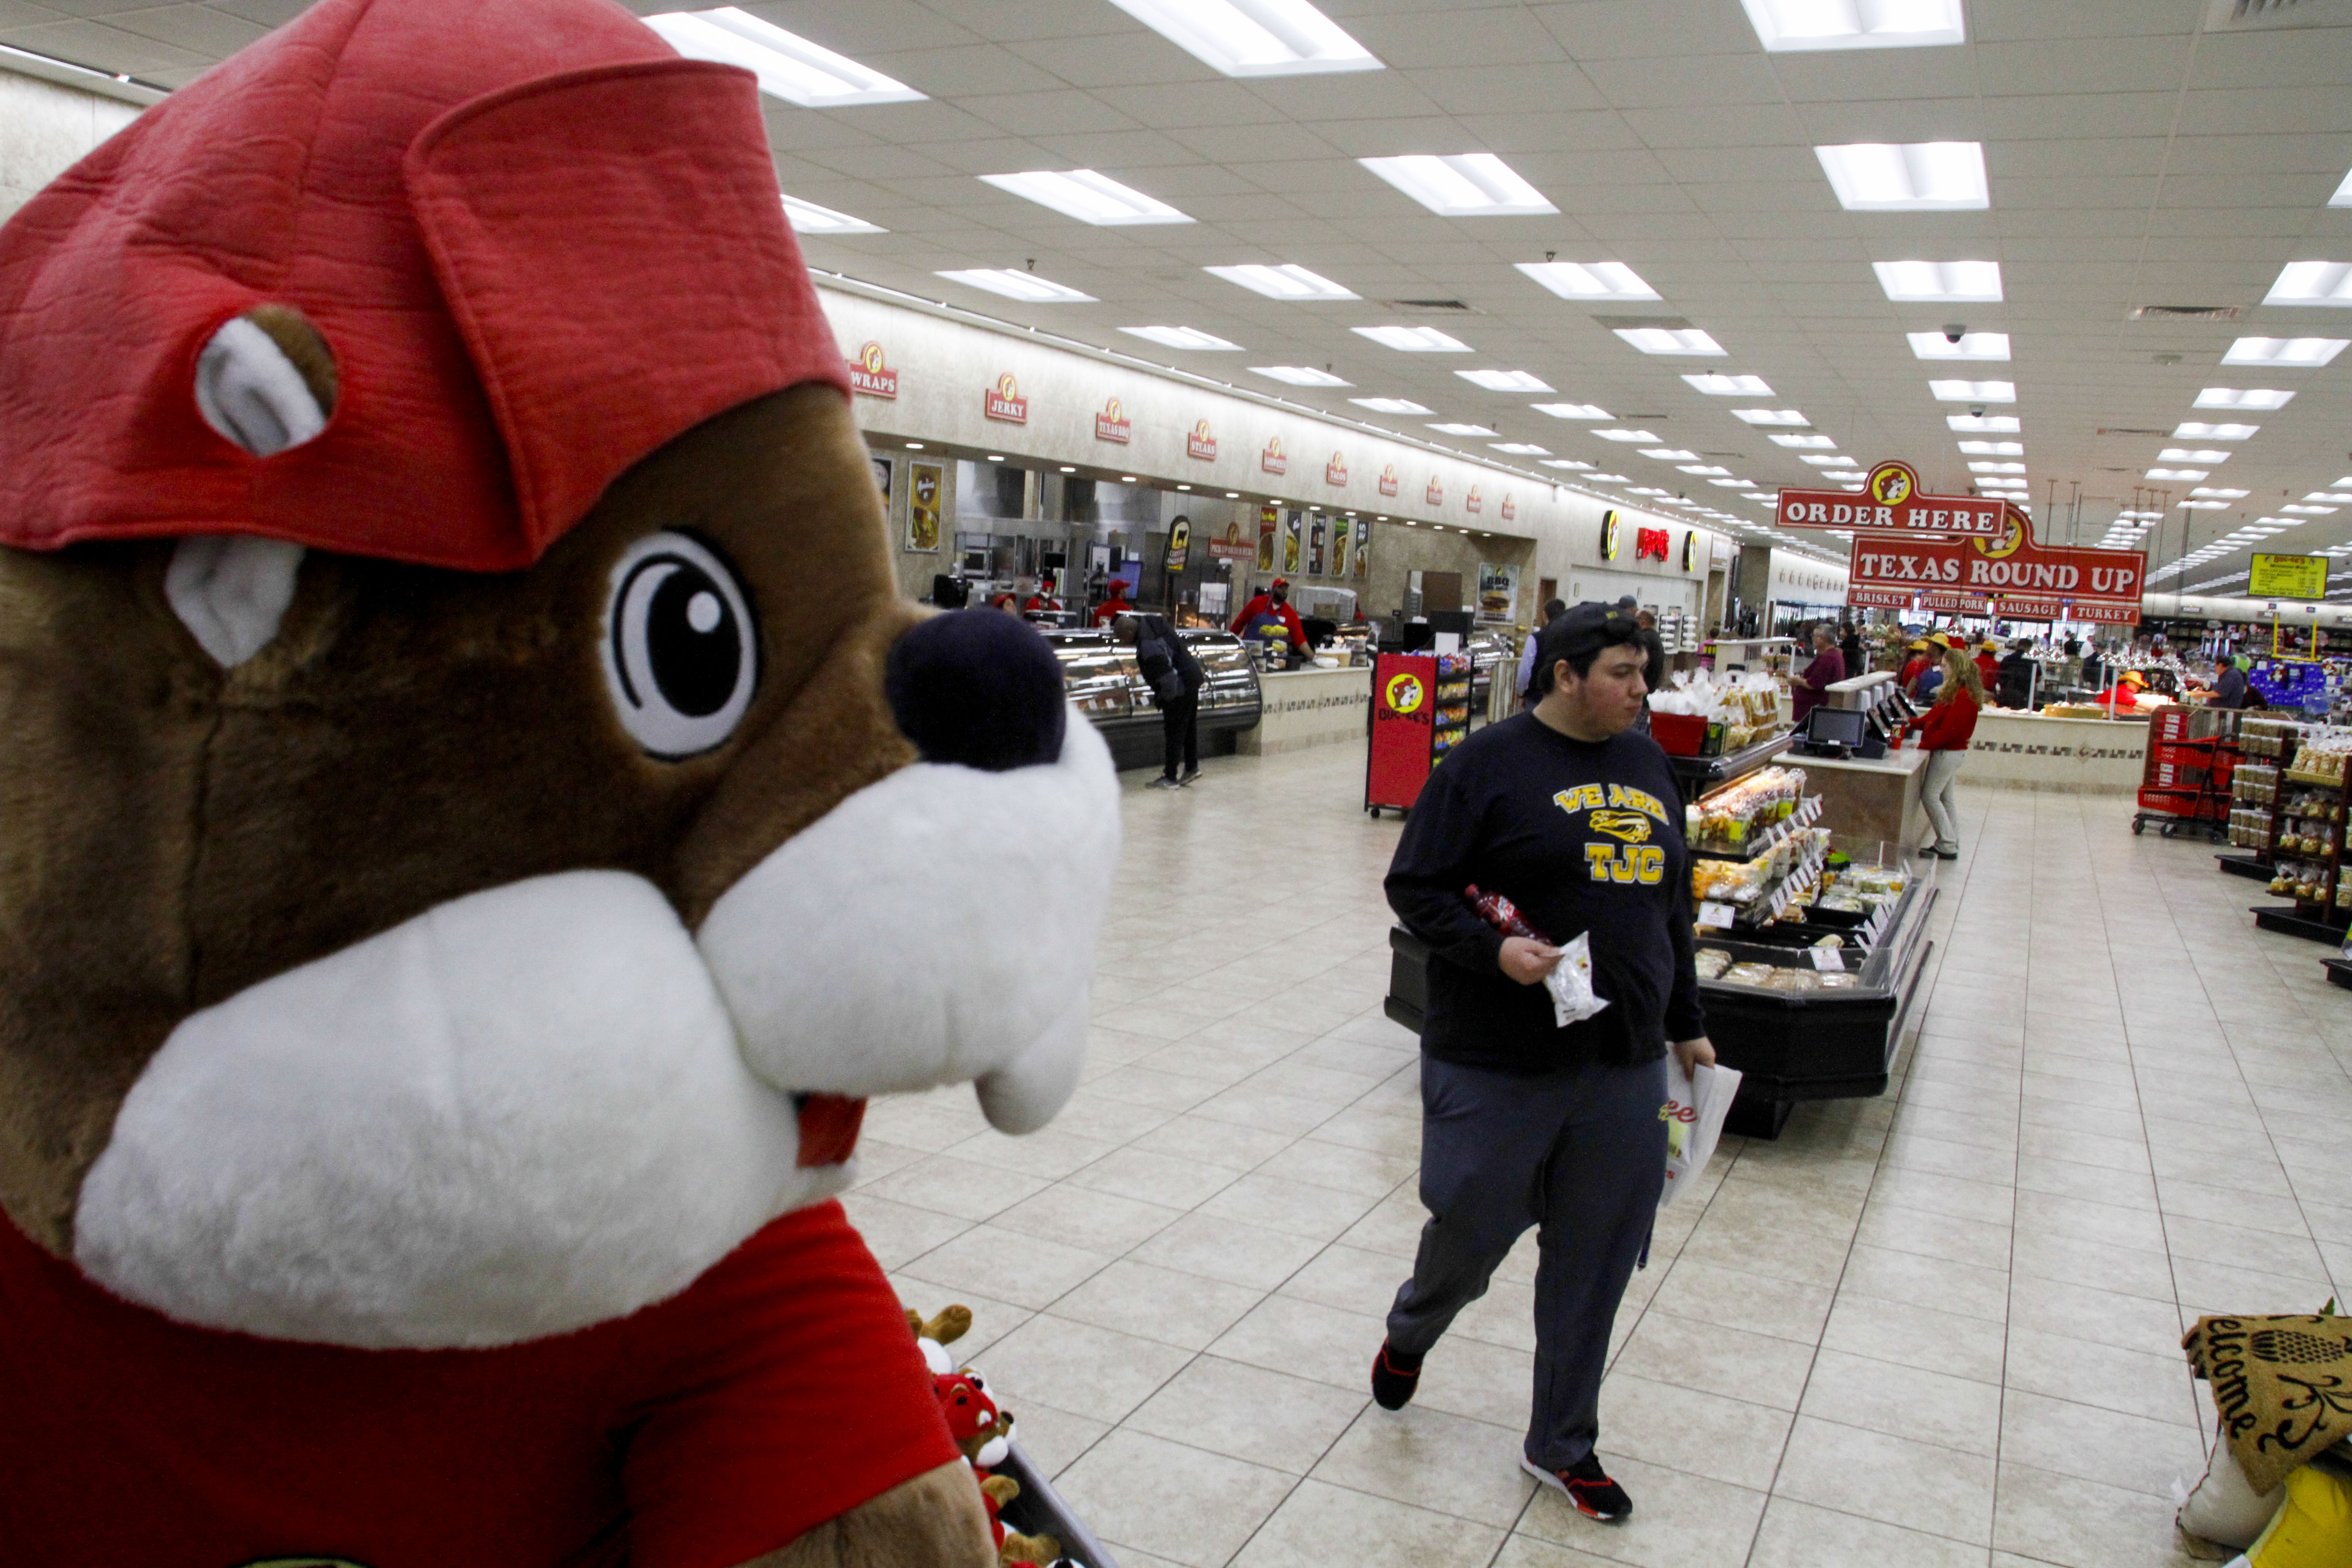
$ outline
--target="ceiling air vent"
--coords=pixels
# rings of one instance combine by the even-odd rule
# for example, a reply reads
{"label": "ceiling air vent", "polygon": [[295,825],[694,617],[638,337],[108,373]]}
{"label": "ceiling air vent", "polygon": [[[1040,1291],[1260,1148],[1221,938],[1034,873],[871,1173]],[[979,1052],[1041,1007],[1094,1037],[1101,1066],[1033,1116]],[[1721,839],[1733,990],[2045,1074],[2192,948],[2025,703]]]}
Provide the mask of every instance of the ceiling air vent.
{"label": "ceiling air vent", "polygon": [[2166,437],[2171,433],[2168,430],[2160,428],[2137,427],[2100,427],[2095,431],[2098,436],[2117,436]]}
{"label": "ceiling air vent", "polygon": [[1406,313],[1445,314],[1483,314],[1460,300],[1434,299],[1381,300],[1381,304],[1391,310]]}
{"label": "ceiling air vent", "polygon": [[1605,328],[1612,330],[1643,330],[1685,331],[1691,329],[1692,323],[1688,319],[1676,316],[1596,315],[1591,318]]}
{"label": "ceiling air vent", "polygon": [[2135,321],[2233,321],[2241,315],[2241,308],[2232,306],[2166,305],[2144,305],[2131,309],[2128,318]]}
{"label": "ceiling air vent", "polygon": [[2341,6],[2326,0],[2209,0],[2205,23],[2207,31],[2220,31],[2284,27],[2321,27],[2345,25],[2347,18]]}

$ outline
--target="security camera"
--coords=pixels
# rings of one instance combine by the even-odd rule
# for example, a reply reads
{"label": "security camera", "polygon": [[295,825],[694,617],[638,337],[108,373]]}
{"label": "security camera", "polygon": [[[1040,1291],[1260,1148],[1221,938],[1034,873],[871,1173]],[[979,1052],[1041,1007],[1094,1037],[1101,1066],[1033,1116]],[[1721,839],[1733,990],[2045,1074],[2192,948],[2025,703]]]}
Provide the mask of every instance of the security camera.
{"label": "security camera", "polygon": [[1948,342],[1958,344],[1966,334],[1968,330],[1965,323],[1950,323],[1944,326],[1941,331]]}
{"label": "security camera", "polygon": [[1984,416],[1986,412],[1986,405],[1979,404],[1971,405],[1969,412],[1972,416],[1980,418]]}

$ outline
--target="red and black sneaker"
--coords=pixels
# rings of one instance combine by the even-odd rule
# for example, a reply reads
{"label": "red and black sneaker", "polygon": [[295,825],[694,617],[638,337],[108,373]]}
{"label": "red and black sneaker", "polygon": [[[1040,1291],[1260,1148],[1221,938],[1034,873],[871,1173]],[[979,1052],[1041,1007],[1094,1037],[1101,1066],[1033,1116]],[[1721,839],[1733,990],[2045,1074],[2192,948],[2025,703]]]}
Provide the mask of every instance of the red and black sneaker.
{"label": "red and black sneaker", "polygon": [[1375,1400],[1382,1408],[1392,1411],[1400,1409],[1411,1401],[1416,1389],[1423,1357],[1397,1352],[1384,1340],[1372,1365],[1371,1388]]}
{"label": "red and black sneaker", "polygon": [[1573,1466],[1556,1471],[1547,1470],[1522,1457],[1522,1468],[1538,1481],[1562,1491],[1581,1514],[1603,1522],[1620,1523],[1631,1514],[1633,1506],[1625,1491],[1605,1473],[1596,1456],[1590,1454]]}

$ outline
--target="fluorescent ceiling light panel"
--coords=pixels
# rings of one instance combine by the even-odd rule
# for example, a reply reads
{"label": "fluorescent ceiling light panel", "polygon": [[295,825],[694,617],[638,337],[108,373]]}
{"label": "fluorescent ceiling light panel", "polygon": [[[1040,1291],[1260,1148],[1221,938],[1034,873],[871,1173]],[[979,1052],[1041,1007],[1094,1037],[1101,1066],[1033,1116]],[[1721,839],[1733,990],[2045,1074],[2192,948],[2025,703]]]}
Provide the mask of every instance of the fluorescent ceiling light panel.
{"label": "fluorescent ceiling light panel", "polygon": [[2352,264],[2316,260],[2287,262],[2262,303],[2268,305],[2304,306],[2352,306]]}
{"label": "fluorescent ceiling light panel", "polygon": [[2244,499],[2250,492],[2243,489],[2213,488],[2200,487],[2191,491],[2192,496],[2200,498],[2228,500]]}
{"label": "fluorescent ceiling light panel", "polygon": [[1969,260],[1941,262],[1920,260],[1904,260],[1872,264],[1888,300],[1901,302],[2000,302],[2003,297],[1999,263],[1991,261]]}
{"label": "fluorescent ceiling light panel", "polygon": [[1457,375],[1486,390],[1508,393],[1550,393],[1553,388],[1531,374],[1522,371],[1493,369],[1472,371],[1456,371]]}
{"label": "fluorescent ceiling light panel", "polygon": [[1777,502],[1778,497],[1776,492],[1756,491],[1743,494],[1741,499],[1760,502]]}
{"label": "fluorescent ceiling light panel", "polygon": [[1970,472],[1984,475],[2021,475],[2027,472],[2027,464],[2018,461],[1985,460],[1969,461],[1967,466]]}
{"label": "fluorescent ceiling light panel", "polygon": [[1677,471],[1700,477],[1729,476],[1729,468],[1716,465],[1696,464],[1678,465]]}
{"label": "fluorescent ceiling light panel", "polygon": [[2282,512],[2312,515],[2326,515],[2334,513],[2337,509],[2332,506],[2301,504],[2288,504],[2281,508]]}
{"label": "fluorescent ceiling light panel", "polygon": [[2347,340],[2314,337],[2286,339],[2261,337],[2242,337],[2236,340],[2220,362],[2225,364],[2268,364],[2284,368],[2315,368],[2326,365],[2347,346]]}
{"label": "fluorescent ceiling light panel", "polygon": [[1814,151],[1843,206],[1851,211],[1939,211],[1984,210],[1990,205],[1980,142],[1936,142],[1906,144],[1863,143],[1815,147]]}
{"label": "fluorescent ceiling light panel", "polygon": [[2352,206],[2352,173],[2348,173],[2326,205],[2332,207],[2346,207]]}
{"label": "fluorescent ceiling light panel", "polygon": [[982,268],[939,271],[936,276],[1014,300],[1031,303],[1095,302],[1093,297],[1028,272],[1011,268]]}
{"label": "fluorescent ceiling light panel", "polygon": [[796,234],[816,236],[881,234],[887,230],[866,220],[787,195],[781,197],[790,226]]}
{"label": "fluorescent ceiling light panel", "polygon": [[1793,409],[1778,410],[1754,408],[1731,410],[1733,416],[1751,426],[1806,426],[1810,422],[1801,412]]}
{"label": "fluorescent ceiling light panel", "polygon": [[1470,346],[1433,327],[1411,327],[1400,325],[1351,328],[1358,334],[1401,352],[1431,353],[1469,353]]}
{"label": "fluorescent ceiling light panel", "polygon": [[1801,461],[1814,466],[1827,468],[1846,468],[1853,466],[1854,459],[1842,455],[1823,455],[1808,453],[1801,455]]}
{"label": "fluorescent ceiling light panel", "polygon": [[1630,493],[1648,497],[1670,497],[1673,492],[1663,489],[1653,487],[1630,487]]}
{"label": "fluorescent ceiling light panel", "polygon": [[1738,478],[1715,478],[1708,480],[1711,485],[1727,489],[1745,490],[1751,487],[1755,481],[1751,479]]}
{"label": "fluorescent ceiling light panel", "polygon": [[1773,395],[1772,389],[1761,377],[1751,375],[1714,374],[1685,374],[1682,378],[1696,391],[1710,395]]}
{"label": "fluorescent ceiling light panel", "polygon": [[1615,442],[1632,443],[1636,442],[1658,443],[1663,438],[1648,430],[1622,428],[1596,429],[1592,434],[1601,438]]}
{"label": "fluorescent ceiling light panel", "polygon": [[1628,476],[1597,472],[1587,476],[1592,482],[1624,485],[1630,482]]}
{"label": "fluorescent ceiling light panel", "polygon": [[1458,422],[1431,424],[1428,428],[1448,435],[1486,437],[1498,435],[1496,431],[1478,424]]}
{"label": "fluorescent ceiling light panel", "polygon": [[752,71],[762,92],[804,107],[835,108],[922,100],[927,96],[845,57],[732,6],[714,9],[652,15],[641,19],[686,58],[734,65]]}
{"label": "fluorescent ceiling light panel", "polygon": [[1974,433],[2020,433],[2022,422],[2015,416],[1951,415],[1947,416],[1948,426],[1955,432]]}
{"label": "fluorescent ceiling light panel", "polygon": [[1306,366],[1275,365],[1250,367],[1253,373],[1291,384],[1303,386],[1344,387],[1351,384],[1326,371]]}
{"label": "fluorescent ceiling light panel", "polygon": [[2209,470],[2182,468],[2177,469],[2159,467],[2147,469],[2144,477],[2150,479],[2166,480],[2203,480],[2210,476]]}
{"label": "fluorescent ceiling light panel", "polygon": [[1352,300],[1360,297],[1333,281],[1297,265],[1240,265],[1204,267],[1204,271],[1268,297],[1291,301]]}
{"label": "fluorescent ceiling light panel", "polygon": [[2168,447],[2159,452],[2159,461],[2180,463],[2219,463],[2228,460],[2234,453],[2225,449],[2196,449]]}
{"label": "fluorescent ceiling light panel", "polygon": [[1559,209],[1495,154],[1482,153],[1454,155],[1412,155],[1359,159],[1363,166],[1432,211],[1446,217],[1557,214]]}
{"label": "fluorescent ceiling light panel", "polygon": [[978,176],[983,182],[1092,226],[1103,226],[1184,224],[1195,221],[1177,209],[1091,169],[1066,171],[1037,171]]}
{"label": "fluorescent ceiling light panel", "polygon": [[2304,498],[2305,501],[2352,502],[2352,491],[2339,491],[2329,490],[2310,492]]}
{"label": "fluorescent ceiling light panel", "polygon": [[2175,439],[2195,439],[2242,440],[2248,439],[2259,430],[2260,426],[2237,424],[2218,424],[2200,422],[2182,422],[2172,434]]}
{"label": "fluorescent ceiling light panel", "polygon": [[1974,382],[1960,380],[1930,380],[1931,394],[1937,400],[1986,403],[2012,403],[2017,400],[2014,383],[1998,381]]}
{"label": "fluorescent ceiling light panel", "polygon": [[1654,328],[1616,329],[1616,335],[1638,350],[1647,354],[1723,356],[1728,353],[1706,331],[1695,329],[1675,330]]}
{"label": "fluorescent ceiling light panel", "polygon": [[2232,503],[2222,500],[2200,500],[2191,499],[2179,503],[2180,510],[2227,510]]}
{"label": "fluorescent ceiling light panel", "polygon": [[2011,358],[2009,335],[2001,332],[1968,332],[1954,342],[1940,331],[1906,333],[1907,340],[1916,357],[1922,360],[2008,361]]}
{"label": "fluorescent ceiling light panel", "polygon": [[1580,460],[1552,458],[1543,462],[1541,466],[1570,471],[1591,471],[1595,466]]}
{"label": "fluorescent ceiling light panel", "polygon": [[1958,448],[1963,455],[1998,457],[2022,457],[2024,449],[2021,442],[2006,441],[1964,440],[1958,443]]}
{"label": "fluorescent ceiling light panel", "polygon": [[1642,449],[1641,455],[1656,460],[1679,462],[1696,460],[1697,455],[1692,451],[1679,448],[1660,447]]}
{"label": "fluorescent ceiling light panel", "polygon": [[1115,5],[1224,75],[1240,78],[1383,69],[1382,62],[1306,0],[1111,0]]}
{"label": "fluorescent ceiling light panel", "polygon": [[1563,403],[1530,405],[1534,410],[1556,418],[1576,420],[1605,420],[1612,417],[1610,414],[1597,405]]}
{"label": "fluorescent ceiling light panel", "polygon": [[2202,388],[2194,404],[2196,407],[2273,411],[2283,408],[2296,396],[2294,391],[2273,389],[2242,389],[2221,387]]}
{"label": "fluorescent ceiling light panel", "polygon": [[1507,454],[1520,456],[1543,456],[1548,454],[1548,449],[1536,445],[1516,442],[1489,443],[1492,449]]}
{"label": "fluorescent ceiling light panel", "polygon": [[1815,450],[1832,449],[1835,446],[1834,439],[1823,434],[1776,434],[1767,437],[1773,444],[1786,447]]}
{"label": "fluorescent ceiling light panel", "polygon": [[1169,348],[1202,351],[1238,352],[1242,346],[1202,331],[1182,326],[1153,325],[1139,327],[1123,327],[1118,330],[1124,334],[1136,336]]}
{"label": "fluorescent ceiling light panel", "polygon": [[1655,300],[1663,298],[1631,268],[1618,262],[1573,263],[1573,262],[1517,263],[1517,269],[1559,297],[1574,300]]}
{"label": "fluorescent ceiling light panel", "polygon": [[1836,49],[1926,47],[1965,43],[1966,33],[1960,0],[1742,0],[1762,47],[1773,52]]}
{"label": "fluorescent ceiling light panel", "polygon": [[1380,414],[1425,416],[1434,411],[1410,400],[1387,397],[1349,399],[1351,404]]}

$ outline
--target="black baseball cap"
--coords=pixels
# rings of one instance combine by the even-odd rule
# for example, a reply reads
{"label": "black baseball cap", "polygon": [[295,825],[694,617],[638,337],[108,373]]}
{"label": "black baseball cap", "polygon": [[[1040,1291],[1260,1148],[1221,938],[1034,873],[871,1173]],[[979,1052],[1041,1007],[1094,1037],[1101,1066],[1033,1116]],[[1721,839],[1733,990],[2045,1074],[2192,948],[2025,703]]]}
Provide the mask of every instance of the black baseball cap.
{"label": "black baseball cap", "polygon": [[1538,636],[1538,680],[1548,688],[1543,676],[1563,658],[1577,658],[1608,647],[1641,643],[1642,634],[1637,622],[1616,606],[1588,601],[1572,607],[1546,626]]}

